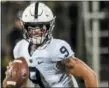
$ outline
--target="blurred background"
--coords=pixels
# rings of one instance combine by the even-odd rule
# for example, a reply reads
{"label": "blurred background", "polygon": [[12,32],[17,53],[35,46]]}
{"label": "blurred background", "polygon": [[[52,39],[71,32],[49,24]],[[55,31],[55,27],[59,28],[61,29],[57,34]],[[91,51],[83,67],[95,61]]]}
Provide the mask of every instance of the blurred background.
{"label": "blurred background", "polygon": [[[46,4],[51,8],[54,14],[55,16],[56,14],[56,25],[53,32],[54,37],[57,38],[66,40],[71,46],[71,47],[75,53],[75,56],[80,58],[92,68],[96,71],[99,81],[100,88],[101,87],[108,87],[109,67],[108,69],[109,61],[108,41],[109,37],[108,38],[109,23],[109,13],[108,15],[109,9],[109,2],[101,1],[97,2],[97,1],[71,1],[42,1]],[[13,60],[13,56],[12,52],[13,48],[18,41],[23,38],[22,35],[22,31],[21,27],[19,23],[19,19],[18,19],[21,15],[26,6],[33,2],[34,1],[1,1],[1,50],[2,48],[1,53],[1,83],[5,76],[5,74],[4,73],[6,69],[6,65],[8,65],[9,61]],[[79,80],[80,86],[81,84],[80,88],[84,87],[84,81],[78,78],[76,79]]]}

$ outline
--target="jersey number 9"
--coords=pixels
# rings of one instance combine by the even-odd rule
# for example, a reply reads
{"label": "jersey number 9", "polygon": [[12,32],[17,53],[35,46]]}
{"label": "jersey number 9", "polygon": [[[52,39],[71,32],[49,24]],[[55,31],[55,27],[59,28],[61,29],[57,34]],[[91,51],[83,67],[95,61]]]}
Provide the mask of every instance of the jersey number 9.
{"label": "jersey number 9", "polygon": [[69,53],[66,47],[64,46],[63,45],[60,49],[60,52],[66,56],[64,57],[68,57]]}

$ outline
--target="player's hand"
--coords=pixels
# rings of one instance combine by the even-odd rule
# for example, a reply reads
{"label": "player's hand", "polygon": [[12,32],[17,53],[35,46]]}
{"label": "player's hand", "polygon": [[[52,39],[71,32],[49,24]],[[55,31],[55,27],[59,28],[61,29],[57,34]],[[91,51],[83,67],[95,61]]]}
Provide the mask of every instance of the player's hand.
{"label": "player's hand", "polygon": [[[6,68],[5,75],[6,75],[4,79],[2,85],[3,83],[3,88],[8,88],[7,83],[7,78],[9,75],[8,69],[11,67],[12,63],[13,62],[9,62],[8,66],[6,66]],[[12,88],[12,87],[11,86],[11,88]]]}
{"label": "player's hand", "polygon": [[12,62],[11,60],[6,68],[7,69],[9,69],[12,64]]}
{"label": "player's hand", "polygon": [[95,72],[87,65],[82,61],[77,58],[72,58],[72,57],[68,59],[67,59],[63,62],[65,62],[66,71],[69,72],[67,73],[75,76],[83,77],[82,78],[86,77],[90,75],[95,75]]}
{"label": "player's hand", "polygon": [[9,74],[8,73],[8,69],[12,66],[12,62],[13,61],[9,62],[8,66],[6,66],[6,69],[5,74],[7,78]]}

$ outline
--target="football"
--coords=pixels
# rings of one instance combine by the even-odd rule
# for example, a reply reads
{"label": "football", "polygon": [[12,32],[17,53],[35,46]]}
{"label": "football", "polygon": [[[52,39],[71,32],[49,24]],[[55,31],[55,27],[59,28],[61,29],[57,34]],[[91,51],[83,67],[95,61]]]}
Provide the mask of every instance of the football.
{"label": "football", "polygon": [[24,57],[19,57],[21,58],[16,58],[12,63],[8,70],[7,71],[7,86],[9,87],[13,87],[11,86],[19,88],[28,80],[29,74],[29,68],[27,63]]}

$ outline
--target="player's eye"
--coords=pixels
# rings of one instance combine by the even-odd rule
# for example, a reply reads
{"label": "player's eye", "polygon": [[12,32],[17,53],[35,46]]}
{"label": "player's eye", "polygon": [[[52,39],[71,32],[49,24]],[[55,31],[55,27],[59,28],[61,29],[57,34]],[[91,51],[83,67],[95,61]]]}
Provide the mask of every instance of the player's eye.
{"label": "player's eye", "polygon": [[35,29],[34,27],[28,27],[28,31],[32,30],[36,30]]}

